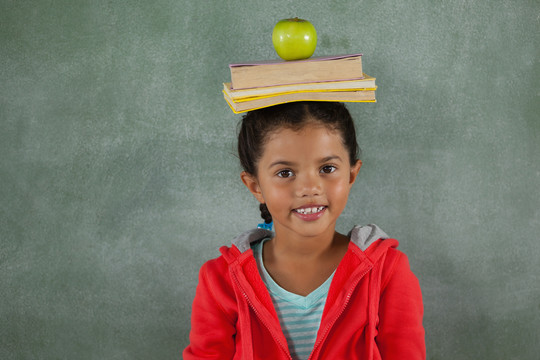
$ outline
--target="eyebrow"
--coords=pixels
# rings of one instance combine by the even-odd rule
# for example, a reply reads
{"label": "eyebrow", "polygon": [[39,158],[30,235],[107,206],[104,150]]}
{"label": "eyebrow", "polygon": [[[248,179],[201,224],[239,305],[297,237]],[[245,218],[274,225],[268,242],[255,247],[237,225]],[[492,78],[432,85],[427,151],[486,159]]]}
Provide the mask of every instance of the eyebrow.
{"label": "eyebrow", "polygon": [[335,160],[342,161],[341,157],[337,155],[333,155],[326,157],[322,159],[321,158],[321,162],[329,162]]}
{"label": "eyebrow", "polygon": [[287,161],[283,160],[279,160],[272,163],[267,167],[270,168],[277,166],[287,166],[289,167],[294,165],[294,163],[292,162]]}
{"label": "eyebrow", "polygon": [[[295,163],[290,161],[284,160],[277,160],[269,165],[268,167],[271,168],[277,166],[285,166],[290,167],[295,165]],[[332,155],[323,158],[319,160],[320,163],[324,163],[337,160],[338,161],[342,161],[341,157],[336,155]]]}

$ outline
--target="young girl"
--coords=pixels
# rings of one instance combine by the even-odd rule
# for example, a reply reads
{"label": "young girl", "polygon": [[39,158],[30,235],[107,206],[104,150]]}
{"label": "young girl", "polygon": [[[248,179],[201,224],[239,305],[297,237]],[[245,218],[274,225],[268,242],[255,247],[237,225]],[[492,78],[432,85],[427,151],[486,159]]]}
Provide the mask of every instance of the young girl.
{"label": "young girl", "polygon": [[362,164],[357,157],[358,150],[353,120],[343,104],[322,102],[297,102],[249,112],[242,120],[238,141],[238,151],[243,169],[241,180],[260,203],[262,216],[267,224],[273,221],[275,232],[264,229],[248,231],[234,239],[231,247],[221,247],[221,257],[207,262],[201,269],[192,311],[190,343],[183,353],[184,359],[387,359],[425,359],[424,330],[422,324],[423,308],[419,283],[411,271],[406,256],[395,248],[399,244],[374,225],[354,227],[347,236],[335,231],[337,219],[345,207],[349,193]]}

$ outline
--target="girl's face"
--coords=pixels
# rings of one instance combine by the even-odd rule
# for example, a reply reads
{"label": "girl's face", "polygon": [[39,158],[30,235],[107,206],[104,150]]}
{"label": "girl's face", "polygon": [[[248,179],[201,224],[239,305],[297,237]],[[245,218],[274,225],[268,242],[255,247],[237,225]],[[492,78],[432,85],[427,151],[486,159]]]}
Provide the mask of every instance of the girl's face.
{"label": "girl's face", "polygon": [[266,204],[273,218],[276,234],[287,232],[305,237],[324,235],[333,236],[337,219],[346,206],[348,196],[362,163],[350,164],[348,150],[344,147],[340,134],[316,123],[312,123],[297,131],[285,128],[273,132],[264,147],[264,151],[257,168],[258,172],[256,177],[242,172],[242,180],[259,201]]}

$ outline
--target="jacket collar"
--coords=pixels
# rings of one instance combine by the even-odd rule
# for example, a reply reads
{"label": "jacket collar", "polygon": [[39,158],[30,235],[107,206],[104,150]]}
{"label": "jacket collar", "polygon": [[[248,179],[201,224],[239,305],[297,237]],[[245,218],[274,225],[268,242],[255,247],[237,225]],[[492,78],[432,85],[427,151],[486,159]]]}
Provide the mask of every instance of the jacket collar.
{"label": "jacket collar", "polygon": [[[363,251],[364,251],[372,244],[379,239],[385,239],[389,238],[387,234],[376,225],[370,224],[372,225],[360,226],[354,226],[348,235],[352,242],[356,245]],[[233,239],[232,243],[242,254],[251,248],[251,243],[259,241],[266,238],[275,236],[273,232],[263,229],[251,229],[239,235]]]}

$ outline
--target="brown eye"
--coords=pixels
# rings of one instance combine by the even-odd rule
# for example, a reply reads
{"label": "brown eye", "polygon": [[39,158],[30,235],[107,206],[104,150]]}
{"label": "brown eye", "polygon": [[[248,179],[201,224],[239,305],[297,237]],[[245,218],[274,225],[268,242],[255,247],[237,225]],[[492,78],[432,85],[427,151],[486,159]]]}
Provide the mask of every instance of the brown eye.
{"label": "brown eye", "polygon": [[332,165],[326,165],[321,168],[321,172],[325,174],[329,174],[334,172],[336,169],[336,167]]}
{"label": "brown eye", "polygon": [[282,170],[277,173],[277,177],[278,176],[282,178],[288,178],[293,176],[295,174],[292,171],[287,169],[288,170]]}

